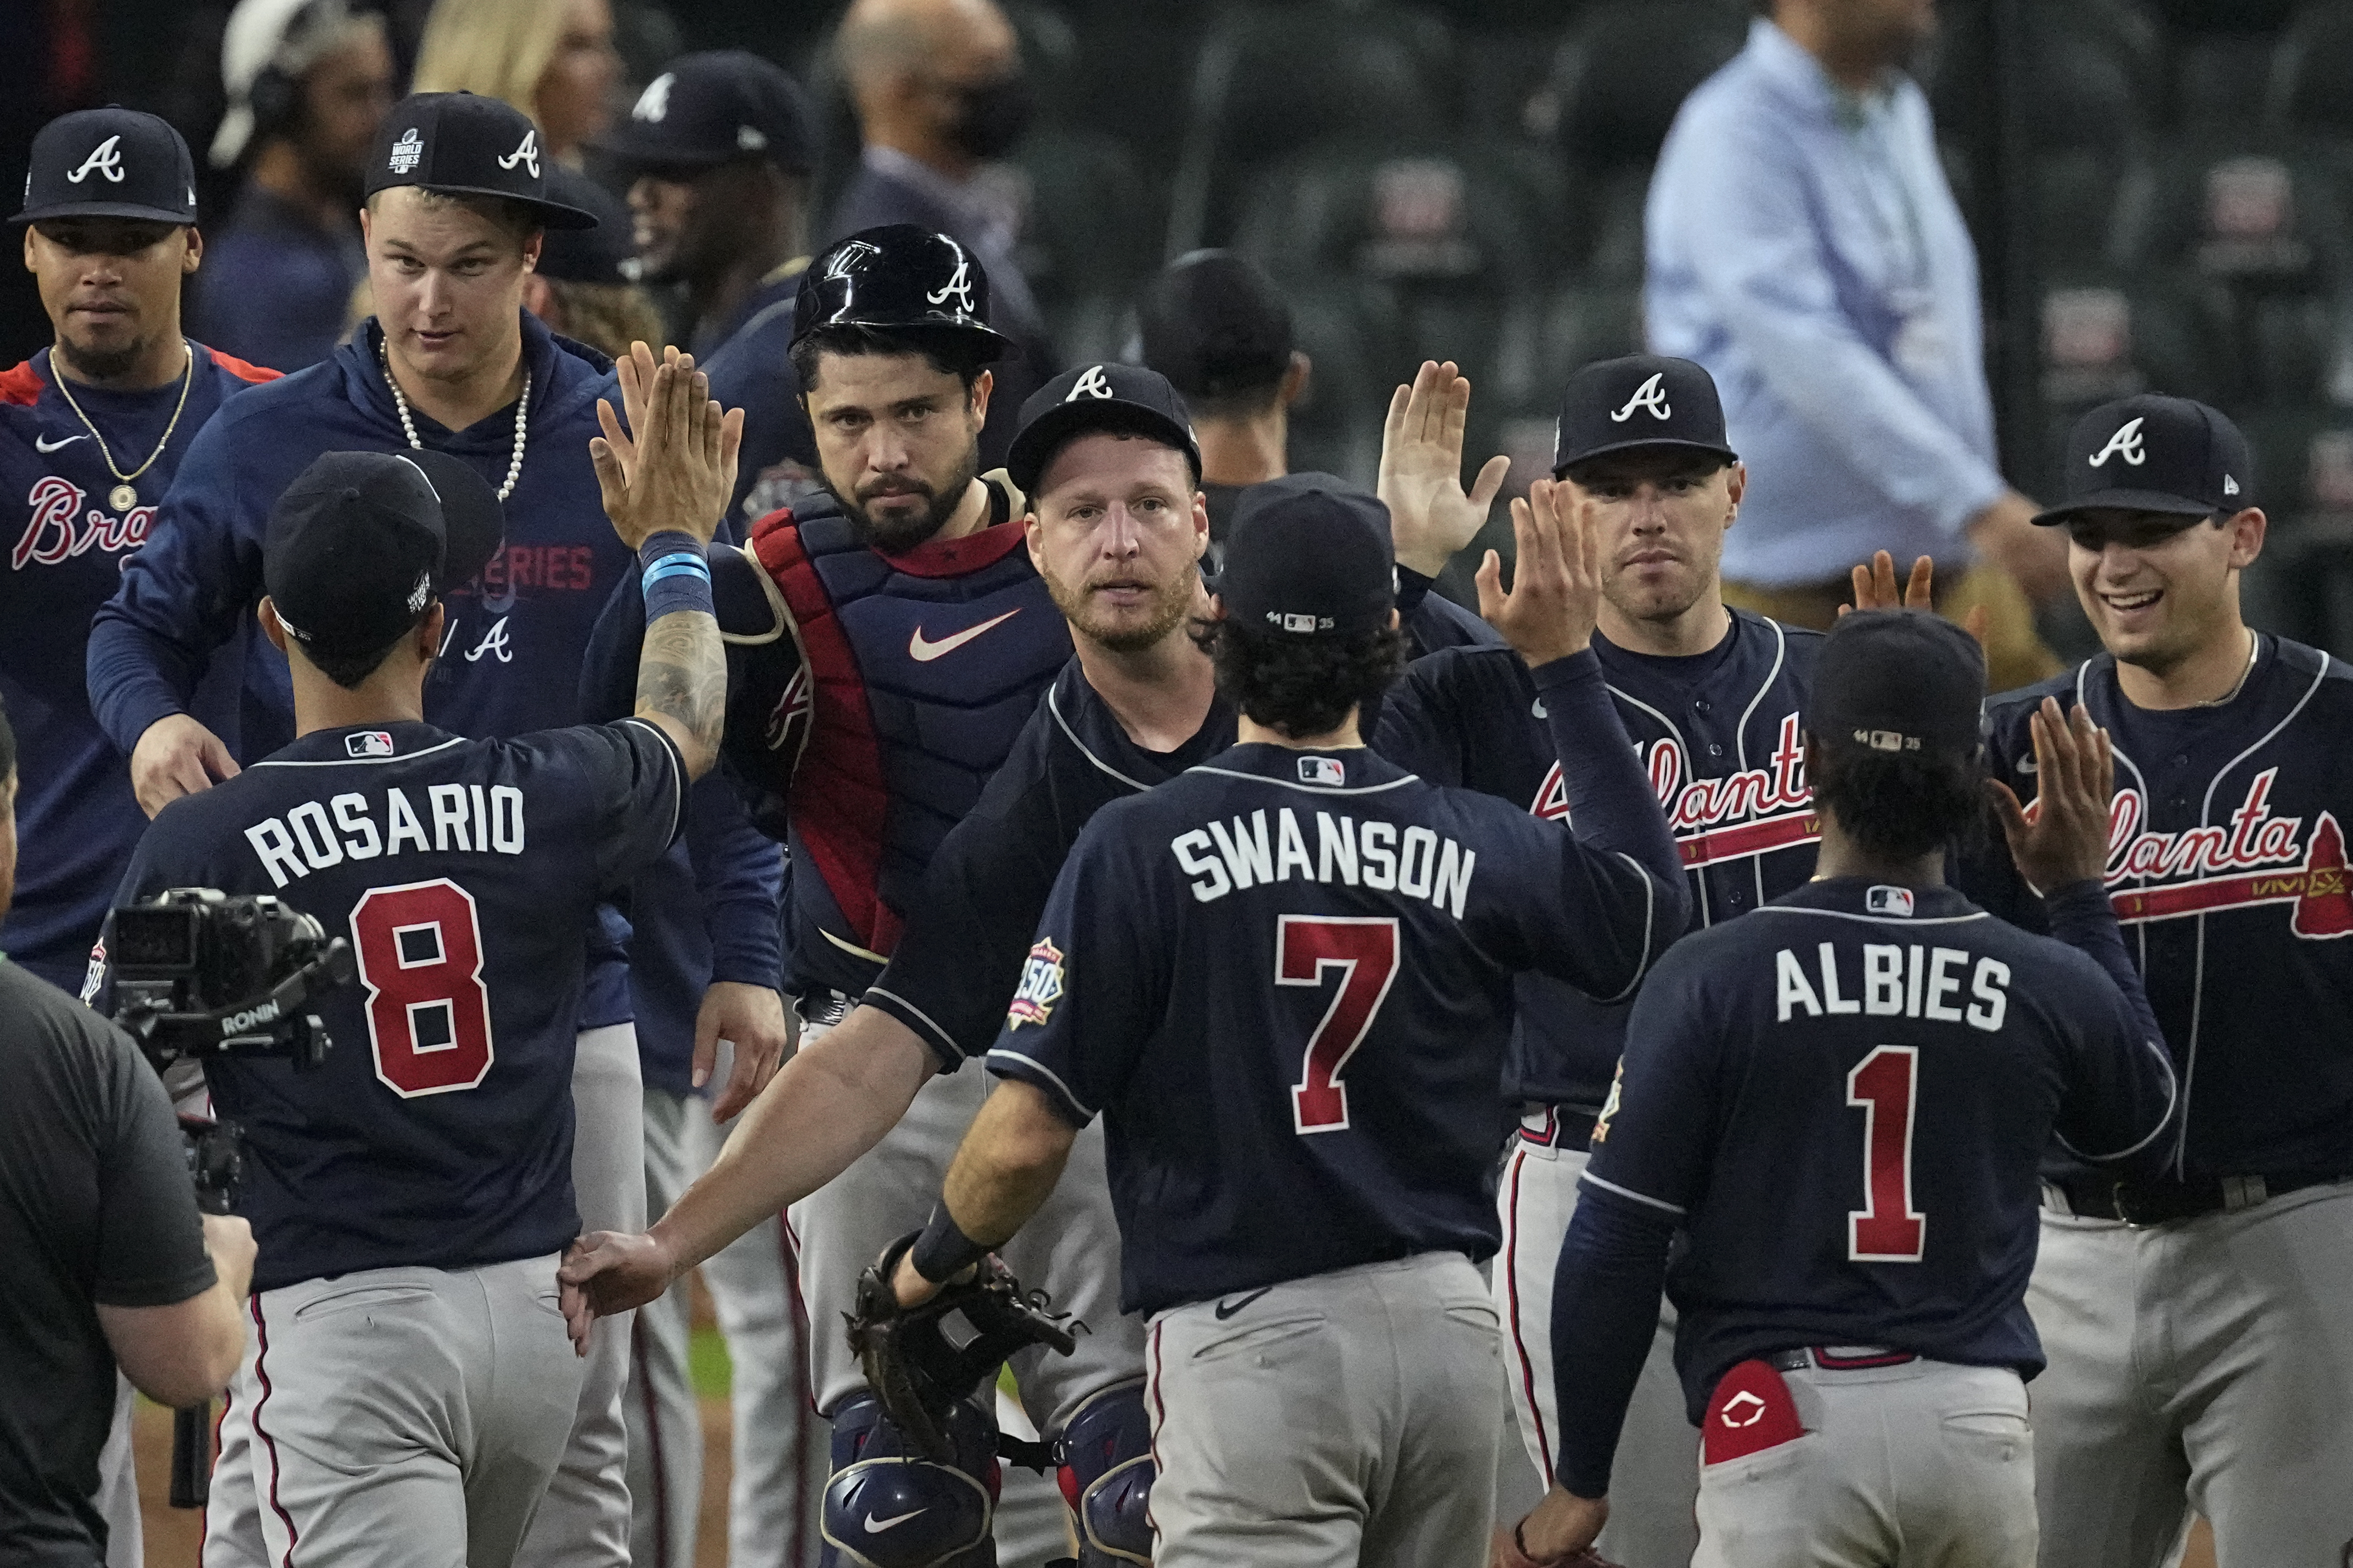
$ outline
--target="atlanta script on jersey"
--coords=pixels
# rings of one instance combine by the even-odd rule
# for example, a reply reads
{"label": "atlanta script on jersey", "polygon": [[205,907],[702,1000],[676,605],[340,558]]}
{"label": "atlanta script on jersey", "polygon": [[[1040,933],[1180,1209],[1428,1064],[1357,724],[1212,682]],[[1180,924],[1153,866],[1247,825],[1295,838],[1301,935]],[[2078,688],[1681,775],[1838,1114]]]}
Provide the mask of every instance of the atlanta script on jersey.
{"label": "atlanta script on jersey", "polygon": [[[1989,766],[2031,802],[2035,784],[2027,716],[2045,693],[2082,703],[2114,739],[2117,776],[2105,885],[2183,1080],[2187,1111],[2173,1153],[2173,1171],[2189,1177],[2329,1175],[2353,1172],[2353,1049],[2346,1045],[2346,1004],[2353,986],[2353,890],[2346,868],[2346,825],[2353,820],[2353,775],[2343,738],[2353,730],[2353,669],[2304,646],[2263,635],[2245,686],[2224,706],[2162,711],[2136,709],[2117,688],[2115,660],[2105,653],[2068,673],[1988,704]],[[1971,867],[1968,886],[1995,911],[2033,924],[2041,911],[2004,860]]]}

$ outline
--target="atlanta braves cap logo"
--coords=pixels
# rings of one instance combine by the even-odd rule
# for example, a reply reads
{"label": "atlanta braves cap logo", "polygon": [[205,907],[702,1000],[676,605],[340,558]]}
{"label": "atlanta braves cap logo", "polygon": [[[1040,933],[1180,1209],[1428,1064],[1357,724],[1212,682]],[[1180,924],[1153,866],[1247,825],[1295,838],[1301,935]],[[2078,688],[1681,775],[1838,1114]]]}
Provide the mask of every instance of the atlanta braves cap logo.
{"label": "atlanta braves cap logo", "polygon": [[1672,412],[1662,385],[1663,373],[1653,373],[1643,381],[1624,405],[1609,416],[1613,423],[1625,423],[1637,408],[1646,409],[1654,417],[1662,421],[1671,419]]}
{"label": "atlanta braves cap logo", "polygon": [[641,93],[631,111],[631,119],[645,123],[659,123],[667,115],[670,92],[676,79],[675,72],[665,72],[653,79]]}
{"label": "atlanta braves cap logo", "polygon": [[2118,428],[2102,449],[2088,460],[2092,468],[2103,468],[2111,457],[2121,457],[2126,464],[2137,467],[2145,463],[2146,456],[2142,428],[2145,416],[2136,416]]}
{"label": "atlanta braves cap logo", "polygon": [[392,174],[405,175],[414,171],[422,160],[425,146],[417,126],[409,126],[391,148],[387,165]]}
{"label": "atlanta braves cap logo", "polygon": [[1074,401],[1082,395],[1101,399],[1112,399],[1115,395],[1106,377],[1104,365],[1097,364],[1088,369],[1078,380],[1064,401]]}
{"label": "atlanta braves cap logo", "polygon": [[512,153],[499,157],[496,161],[502,170],[512,171],[520,163],[525,166],[531,176],[537,179],[541,174],[535,139],[536,132],[535,128],[526,131],[522,140]]}
{"label": "atlanta braves cap logo", "polygon": [[119,146],[121,138],[118,134],[107,136],[89,155],[79,166],[66,176],[69,183],[79,184],[94,172],[102,175],[111,183],[120,184],[125,179]]}
{"label": "atlanta braves cap logo", "polygon": [[949,297],[955,297],[965,314],[975,313],[976,307],[971,295],[968,260],[959,259],[951,279],[937,290],[927,292],[924,297],[927,302],[935,305],[943,305]]}

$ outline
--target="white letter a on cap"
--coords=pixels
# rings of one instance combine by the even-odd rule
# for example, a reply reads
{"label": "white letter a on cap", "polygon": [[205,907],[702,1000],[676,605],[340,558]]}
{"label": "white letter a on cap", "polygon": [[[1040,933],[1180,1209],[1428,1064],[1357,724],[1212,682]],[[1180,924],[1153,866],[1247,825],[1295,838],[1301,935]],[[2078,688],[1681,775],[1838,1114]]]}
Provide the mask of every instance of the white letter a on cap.
{"label": "white letter a on cap", "polygon": [[2145,464],[2145,452],[2141,428],[2144,416],[2136,416],[2118,429],[2100,452],[2089,459],[2089,467],[2103,468],[2111,456],[2120,456],[2127,465],[2139,466]]}

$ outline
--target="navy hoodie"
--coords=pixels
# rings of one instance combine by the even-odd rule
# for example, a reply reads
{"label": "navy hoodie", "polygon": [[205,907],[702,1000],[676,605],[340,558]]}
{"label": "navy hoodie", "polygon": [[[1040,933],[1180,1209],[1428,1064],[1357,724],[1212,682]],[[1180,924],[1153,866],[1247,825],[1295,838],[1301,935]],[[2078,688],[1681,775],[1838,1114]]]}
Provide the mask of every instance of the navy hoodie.
{"label": "navy hoodie", "polygon": [[[317,457],[331,450],[406,450],[406,442],[380,359],[381,331],[370,319],[327,361],[233,399],[206,427],[182,462],[144,547],[127,562],[121,588],[92,624],[87,665],[91,704],[102,726],[127,754],[153,721],[184,710],[212,655],[250,615],[263,594],[261,561],[265,522],[277,496]],[[599,397],[621,404],[611,362],[595,350],[556,335],[526,312],[521,321],[530,399],[524,463],[505,506],[505,548],[475,582],[447,595],[448,631],[426,688],[426,721],[471,738],[504,738],[582,721],[575,689],[584,650],[605,597],[636,562],[607,521],[588,451]],[[258,637],[248,640],[238,760],[250,763],[294,739],[290,681],[285,657]],[[503,410],[454,435],[412,406],[411,418],[423,443],[469,460],[493,488],[504,481],[513,446],[513,416]],[[628,926],[610,910],[604,912],[608,952],[594,953],[579,1019],[582,1029],[627,1021],[633,1016],[618,948]],[[692,894],[669,880],[659,901],[665,910]],[[675,915],[702,923],[690,900]]]}

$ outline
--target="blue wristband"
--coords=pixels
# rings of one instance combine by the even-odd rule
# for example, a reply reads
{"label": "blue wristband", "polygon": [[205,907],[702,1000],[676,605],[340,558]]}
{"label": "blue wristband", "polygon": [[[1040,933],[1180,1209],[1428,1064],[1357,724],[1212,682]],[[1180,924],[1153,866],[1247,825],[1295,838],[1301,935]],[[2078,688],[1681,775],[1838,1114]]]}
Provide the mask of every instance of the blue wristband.
{"label": "blue wristband", "polygon": [[645,564],[642,579],[648,625],[668,614],[682,612],[714,613],[711,577],[702,544],[684,533],[671,531],[655,535],[639,550]]}

